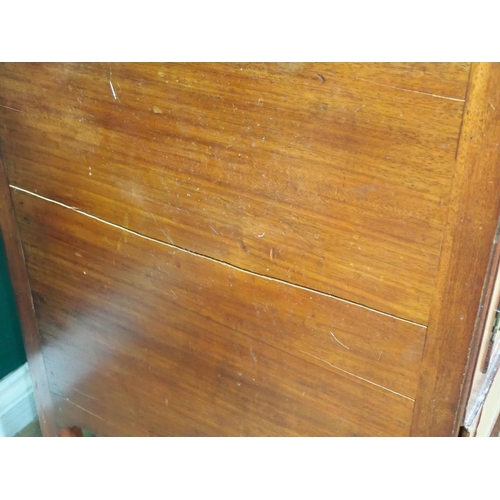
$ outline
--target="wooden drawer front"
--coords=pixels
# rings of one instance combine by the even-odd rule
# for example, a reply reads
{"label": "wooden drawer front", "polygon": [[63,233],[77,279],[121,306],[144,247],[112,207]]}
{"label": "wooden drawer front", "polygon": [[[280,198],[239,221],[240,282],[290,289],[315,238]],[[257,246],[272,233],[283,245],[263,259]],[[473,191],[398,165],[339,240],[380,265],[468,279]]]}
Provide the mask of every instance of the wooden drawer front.
{"label": "wooden drawer front", "polygon": [[251,271],[330,294],[422,324],[427,323],[451,184],[469,69],[469,64],[73,64],[1,65],[0,79],[0,130],[11,183],[139,232]]}
{"label": "wooden drawer front", "polygon": [[266,278],[139,236],[34,196],[13,189],[13,197],[20,228],[43,346],[43,352],[59,426],[79,425],[100,435],[408,435],[425,332],[425,328],[337,299]]}

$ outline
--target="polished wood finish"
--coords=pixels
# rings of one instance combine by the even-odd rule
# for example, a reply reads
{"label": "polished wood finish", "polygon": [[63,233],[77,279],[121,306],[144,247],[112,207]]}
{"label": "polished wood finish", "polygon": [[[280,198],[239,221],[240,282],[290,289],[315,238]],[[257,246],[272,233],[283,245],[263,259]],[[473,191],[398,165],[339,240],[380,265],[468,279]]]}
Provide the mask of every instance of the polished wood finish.
{"label": "polished wood finish", "polygon": [[9,188],[5,171],[0,146],[0,232],[2,233],[8,265],[27,356],[28,364],[33,382],[33,389],[42,432],[46,436],[54,436],[56,432],[55,421],[53,417],[53,407],[46,374],[44,360],[41,354],[41,346],[28,277],[26,271],[22,246],[17,226]]}
{"label": "polished wood finish", "polygon": [[412,427],[412,435],[456,435],[461,424],[457,413],[474,330],[480,307],[484,283],[486,279],[500,215],[500,64],[473,64],[449,208],[449,213],[443,241],[438,277],[431,310]]}
{"label": "polished wood finish", "polygon": [[425,328],[340,300],[246,272],[214,260],[138,235],[33,195],[13,189],[13,197],[23,239],[58,426],[77,425],[99,435],[408,435],[409,431]]}
{"label": "polished wood finish", "polygon": [[311,288],[426,325],[434,288],[470,65],[464,64],[289,64],[5,64],[0,67],[0,133],[4,139],[10,183],[62,202],[131,229],[254,272]]}
{"label": "polished wood finish", "polygon": [[289,64],[0,64],[0,132],[39,325],[55,421],[59,428],[78,426],[99,435],[457,435],[477,353],[477,336],[490,289],[487,278],[496,264],[492,255],[500,212],[500,66],[496,64]]}

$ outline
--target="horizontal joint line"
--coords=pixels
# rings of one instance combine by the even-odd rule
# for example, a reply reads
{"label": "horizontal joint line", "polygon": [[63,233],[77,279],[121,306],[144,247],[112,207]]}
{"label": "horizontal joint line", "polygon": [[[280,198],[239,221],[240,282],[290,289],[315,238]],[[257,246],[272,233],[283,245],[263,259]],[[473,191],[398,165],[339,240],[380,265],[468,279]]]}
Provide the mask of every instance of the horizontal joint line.
{"label": "horizontal joint line", "polygon": [[185,248],[172,243],[168,243],[164,241],[151,237],[125,227],[100,218],[83,211],[75,207],[72,207],[63,203],[32,192],[14,185],[9,185],[13,189],[22,192],[43,200],[60,206],[102,223],[129,233],[141,238],[175,249],[200,258],[215,262],[250,275],[259,277],[263,279],[290,286],[298,289],[330,298],[374,312],[378,314],[411,324],[425,329],[426,325],[422,324],[387,313],[378,310],[334,295],[307,287],[252,271],[246,269],[213,257],[208,256]]}

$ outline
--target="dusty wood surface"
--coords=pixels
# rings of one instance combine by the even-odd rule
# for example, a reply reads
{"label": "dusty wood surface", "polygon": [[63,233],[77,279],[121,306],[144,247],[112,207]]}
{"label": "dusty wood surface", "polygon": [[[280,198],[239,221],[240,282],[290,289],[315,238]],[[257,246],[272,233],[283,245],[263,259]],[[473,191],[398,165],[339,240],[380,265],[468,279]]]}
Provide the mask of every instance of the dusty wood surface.
{"label": "dusty wood surface", "polygon": [[[28,263],[59,427],[81,426],[105,435],[321,434],[330,435],[408,435],[420,435],[451,435],[457,430],[469,350],[474,354],[473,334],[499,213],[499,66],[474,64],[464,111],[470,64],[243,64],[203,65],[57,64],[18,65],[0,64],[0,133]],[[102,220],[94,220],[72,210],[73,206]],[[62,202],[61,207],[34,195]]]}
{"label": "dusty wood surface", "polygon": [[10,182],[129,228],[252,271],[313,288],[426,325],[436,273],[469,71],[469,64],[252,64],[167,64],[153,65],[108,64],[8,65],[0,66],[0,114]]}

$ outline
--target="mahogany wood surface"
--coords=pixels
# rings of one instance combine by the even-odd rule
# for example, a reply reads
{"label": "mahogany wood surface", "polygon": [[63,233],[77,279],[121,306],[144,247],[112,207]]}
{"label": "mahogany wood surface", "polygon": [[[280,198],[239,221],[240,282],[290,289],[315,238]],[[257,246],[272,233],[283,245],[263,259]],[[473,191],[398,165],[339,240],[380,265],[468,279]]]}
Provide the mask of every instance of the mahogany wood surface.
{"label": "mahogany wood surface", "polygon": [[[500,213],[500,66],[496,64],[297,64],[0,64],[0,138],[30,279],[55,419],[58,428],[80,427],[101,435],[456,435],[471,378],[463,375],[475,364],[475,332]],[[44,433],[55,435],[55,425]]]}
{"label": "mahogany wood surface", "polygon": [[[456,435],[461,424],[459,417],[461,391],[466,397],[470,387],[463,386],[473,335],[480,310],[481,300],[497,230],[500,214],[500,64],[473,64],[452,191],[437,283],[433,298],[412,428],[412,435]],[[471,360],[472,369],[476,360]]]}
{"label": "mahogany wood surface", "polygon": [[99,435],[408,435],[425,330],[421,327],[340,300],[255,275],[127,231],[18,190],[12,190],[26,254],[27,263],[43,345],[43,350],[59,428],[77,425]]}
{"label": "mahogany wood surface", "polygon": [[255,272],[329,293],[425,325],[435,281],[470,64],[5,64],[0,67],[0,133],[4,140],[10,183],[137,231]]}

